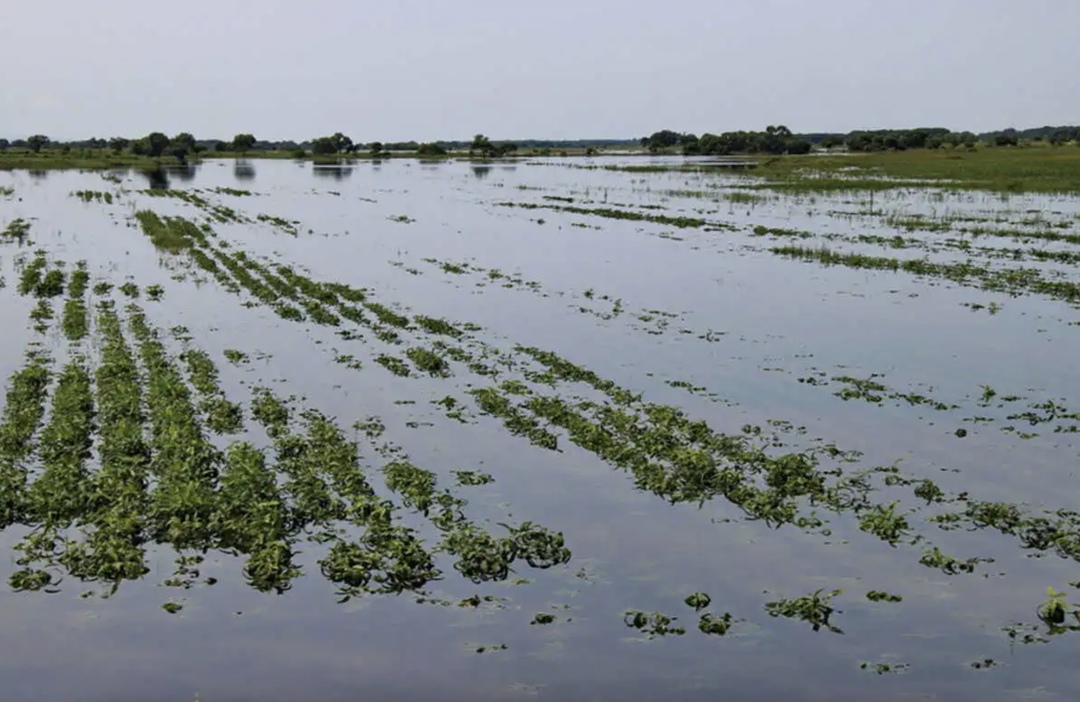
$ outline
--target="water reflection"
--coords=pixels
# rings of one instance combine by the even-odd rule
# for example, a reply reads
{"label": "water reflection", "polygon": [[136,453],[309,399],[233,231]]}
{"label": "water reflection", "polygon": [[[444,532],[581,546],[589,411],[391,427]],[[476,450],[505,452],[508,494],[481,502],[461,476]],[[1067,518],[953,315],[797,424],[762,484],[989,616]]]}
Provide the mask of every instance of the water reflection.
{"label": "water reflection", "polygon": [[235,178],[239,181],[250,181],[255,179],[256,173],[254,165],[252,161],[248,159],[241,159],[239,158],[234,161],[233,172]]}
{"label": "water reflection", "polygon": [[170,174],[175,176],[179,180],[183,182],[189,182],[193,180],[197,174],[198,166],[193,164],[184,164],[176,166],[170,166],[168,170]]}
{"label": "water reflection", "polygon": [[36,181],[43,180],[48,176],[48,170],[32,169],[28,170],[29,176]]}
{"label": "water reflection", "polygon": [[488,165],[472,165],[471,168],[474,175],[477,179],[483,179],[489,176],[492,170],[492,167]]}
{"label": "water reflection", "polygon": [[148,185],[150,190],[166,190],[170,189],[170,181],[167,172],[161,168],[149,170],[143,170],[138,173],[148,179]]}
{"label": "water reflection", "polygon": [[327,178],[340,181],[350,177],[355,169],[351,166],[339,165],[332,165],[328,166],[313,166],[312,171],[316,177]]}

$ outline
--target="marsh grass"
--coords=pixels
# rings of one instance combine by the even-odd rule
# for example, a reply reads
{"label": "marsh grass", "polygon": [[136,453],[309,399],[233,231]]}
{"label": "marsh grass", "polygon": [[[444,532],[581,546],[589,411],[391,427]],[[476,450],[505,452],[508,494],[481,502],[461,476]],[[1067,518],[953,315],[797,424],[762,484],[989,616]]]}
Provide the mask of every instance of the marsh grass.
{"label": "marsh grass", "polygon": [[751,177],[765,180],[757,186],[792,193],[873,190],[934,186],[952,189],[970,189],[1009,193],[1031,192],[1080,193],[1080,149],[1073,146],[1035,148],[990,147],[973,150],[920,150],[850,155],[784,156],[763,160],[758,169],[750,172]]}
{"label": "marsh grass", "polygon": [[21,243],[25,242],[30,230],[30,223],[22,218],[16,218],[10,222],[0,233],[0,241],[7,239],[17,241]]}

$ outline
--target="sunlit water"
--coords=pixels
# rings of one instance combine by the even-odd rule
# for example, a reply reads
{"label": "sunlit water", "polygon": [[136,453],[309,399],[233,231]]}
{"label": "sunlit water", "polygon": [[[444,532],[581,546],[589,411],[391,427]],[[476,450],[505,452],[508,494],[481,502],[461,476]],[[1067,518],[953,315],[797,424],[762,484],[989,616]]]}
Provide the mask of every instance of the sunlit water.
{"label": "sunlit water", "polygon": [[[476,609],[417,602],[414,595],[361,597],[342,604],[317,567],[317,547],[300,557],[305,573],[285,595],[262,594],[244,586],[238,559],[211,551],[200,570],[218,583],[180,591],[165,586],[175,553],[156,553],[151,574],[106,598],[94,587],[66,577],[55,592],[0,592],[0,662],[5,700],[201,700],[508,699],[966,700],[1075,699],[1080,693],[1076,634],[1048,637],[1047,644],[1011,645],[1002,628],[1016,623],[1041,632],[1036,612],[1048,585],[1061,589],[1078,578],[1076,564],[1051,553],[1021,551],[1015,538],[988,531],[941,531],[915,514],[912,526],[948,554],[996,559],[972,572],[949,575],[917,563],[924,545],[889,545],[857,529],[853,518],[834,515],[832,536],[750,521],[724,501],[674,505],[635,488],[631,477],[567,442],[559,453],[537,448],[484,415],[467,424],[447,419],[433,401],[481,380],[397,378],[371,360],[372,345],[343,339],[331,329],[287,321],[187,271],[182,260],[157,252],[131,218],[138,208],[199,219],[204,213],[178,200],[139,194],[152,183],[141,173],[125,173],[117,184],[96,173],[0,174],[15,194],[0,198],[0,229],[17,216],[31,221],[31,245],[2,244],[0,374],[17,371],[34,333],[25,320],[34,300],[17,295],[19,260],[43,247],[52,260],[87,261],[94,280],[164,286],[161,302],[139,301],[163,331],[181,324],[217,362],[229,397],[245,402],[258,384],[336,417],[342,427],[378,415],[392,441],[450,486],[452,469],[486,470],[495,483],[462,489],[471,517],[485,523],[532,520],[564,534],[573,559],[552,569],[515,568],[528,582],[471,584],[447,565],[427,594],[455,602],[478,593],[506,599]],[[261,213],[299,222],[296,237],[266,223],[215,224],[215,231],[235,248],[304,270],[313,278],[370,289],[383,304],[481,326],[480,339],[505,351],[518,344],[550,350],[656,402],[676,405],[723,433],[776,418],[862,455],[864,467],[893,464],[950,490],[1051,511],[1077,505],[1076,440],[1040,426],[1034,438],[971,422],[983,384],[1031,402],[1078,398],[1078,313],[1064,302],[1036,296],[1016,297],[898,273],[830,267],[778,257],[767,249],[782,243],[751,235],[754,225],[849,235],[870,233],[944,239],[948,234],[899,230],[882,214],[1044,216],[1080,230],[1077,199],[921,191],[826,196],[759,193],[752,203],[727,199],[741,175],[612,171],[575,166],[619,164],[618,159],[556,160],[489,165],[393,161],[326,170],[288,161],[214,162],[167,175],[169,188],[192,189],[253,219]],[[798,382],[816,372],[867,378],[962,406],[949,411],[836,397],[838,387]],[[832,622],[843,635],[765,613],[765,602],[841,588]],[[567,199],[573,206],[703,218],[733,228],[689,228],[566,212]],[[687,632],[649,640],[623,622],[627,608],[676,616]],[[714,613],[730,612],[737,622],[725,637],[701,634],[686,595],[708,592]],[[536,284],[505,287],[482,272],[449,273],[443,261],[498,271]],[[26,529],[0,533],[5,583]],[[70,194],[80,189],[113,192],[115,204],[85,203]],[[837,248],[906,258],[925,254],[836,244]],[[221,357],[226,348],[248,352],[252,362],[234,367]],[[907,664],[901,673],[877,675],[862,663]],[[903,595],[901,603],[869,602],[870,589]],[[377,485],[379,459],[356,434]],[[220,186],[252,190],[248,198],[207,192]],[[694,396],[664,381],[684,381],[707,390]],[[529,624],[538,611],[557,615],[549,626]],[[361,371],[334,361],[337,354],[356,355]],[[168,599],[184,602],[177,615],[160,609]],[[1001,305],[994,315],[962,304]],[[49,337],[54,353],[65,353],[60,337]],[[253,424],[248,439],[268,444]],[[1066,266],[1030,263],[1070,275]]]}

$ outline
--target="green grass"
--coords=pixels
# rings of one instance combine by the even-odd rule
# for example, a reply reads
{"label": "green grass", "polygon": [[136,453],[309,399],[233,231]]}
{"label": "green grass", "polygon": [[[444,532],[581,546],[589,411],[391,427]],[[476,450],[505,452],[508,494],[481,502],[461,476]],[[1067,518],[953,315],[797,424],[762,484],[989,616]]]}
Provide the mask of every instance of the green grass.
{"label": "green grass", "polygon": [[0,170],[46,170],[75,169],[98,170],[118,168],[133,168],[155,169],[165,164],[174,164],[178,161],[173,157],[154,158],[147,156],[139,156],[128,153],[117,154],[109,150],[89,149],[85,150],[75,149],[66,154],[59,150],[47,149],[35,154],[29,150],[10,150],[0,151]]}
{"label": "green grass", "polygon": [[927,181],[947,188],[988,190],[998,192],[1049,192],[1072,193],[1080,192],[1080,148],[1073,146],[1055,147],[986,147],[973,150],[915,150],[869,154],[788,156],[765,159],[749,175],[766,180],[755,187],[795,192],[822,192],[850,190],[879,190],[926,185]]}

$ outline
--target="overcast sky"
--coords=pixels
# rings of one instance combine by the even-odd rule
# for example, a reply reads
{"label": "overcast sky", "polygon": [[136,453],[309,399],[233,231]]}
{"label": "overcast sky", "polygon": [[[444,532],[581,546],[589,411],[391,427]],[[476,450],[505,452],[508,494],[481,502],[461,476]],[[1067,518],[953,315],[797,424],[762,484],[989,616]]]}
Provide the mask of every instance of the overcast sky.
{"label": "overcast sky", "polygon": [[846,131],[858,128],[934,126],[974,130],[1080,123],[1080,0],[532,0],[188,0],[178,3],[137,0],[0,0],[0,137],[17,138],[40,132],[59,139],[188,131],[203,139],[250,131],[262,139],[304,139],[341,130],[358,141],[465,139],[480,131],[494,138],[638,137],[663,128],[702,133],[785,124],[795,131]]}

